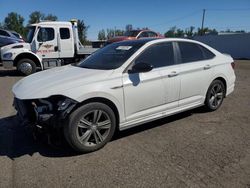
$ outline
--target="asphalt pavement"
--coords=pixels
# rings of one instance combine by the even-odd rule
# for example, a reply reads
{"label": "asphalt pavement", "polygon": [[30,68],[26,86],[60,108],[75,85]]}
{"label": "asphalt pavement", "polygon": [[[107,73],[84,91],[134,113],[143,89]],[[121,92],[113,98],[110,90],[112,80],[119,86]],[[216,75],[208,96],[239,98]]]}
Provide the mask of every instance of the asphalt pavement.
{"label": "asphalt pavement", "polygon": [[15,116],[16,113],[12,106],[13,96],[10,89],[16,81],[23,77],[12,70],[7,71],[0,67],[0,181],[0,187],[110,187],[218,187],[250,188],[250,61],[236,61],[236,74],[237,78],[235,92],[225,99],[220,109],[214,112],[207,112],[200,108],[169,117],[149,123],[118,133],[113,140],[100,150],[89,154],[78,154],[70,150],[67,146],[53,147],[41,142],[34,141],[31,133],[24,128]]}

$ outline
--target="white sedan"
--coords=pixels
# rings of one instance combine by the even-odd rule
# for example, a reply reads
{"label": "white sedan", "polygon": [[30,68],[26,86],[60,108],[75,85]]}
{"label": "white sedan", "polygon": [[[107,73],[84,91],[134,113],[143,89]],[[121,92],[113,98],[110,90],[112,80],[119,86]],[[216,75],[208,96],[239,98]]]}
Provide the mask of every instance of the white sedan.
{"label": "white sedan", "polygon": [[229,55],[225,55],[206,45],[196,41],[181,39],[144,39],[133,41],[125,41],[111,44],[99,50],[78,64],[60,67],[37,73],[22,79],[13,86],[14,103],[19,115],[23,122],[31,124],[38,129],[51,131],[62,130],[67,141],[75,150],[82,152],[89,152],[97,150],[104,146],[112,137],[116,130],[123,130],[150,121],[204,105],[210,111],[218,109],[226,96],[233,92],[235,84],[234,61]]}

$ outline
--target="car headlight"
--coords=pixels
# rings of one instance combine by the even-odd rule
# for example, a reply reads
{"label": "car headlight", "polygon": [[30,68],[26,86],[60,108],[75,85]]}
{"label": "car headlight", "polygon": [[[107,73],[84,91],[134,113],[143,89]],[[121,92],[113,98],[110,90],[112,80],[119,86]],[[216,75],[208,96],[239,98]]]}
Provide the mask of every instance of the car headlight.
{"label": "car headlight", "polygon": [[11,53],[5,53],[4,55],[3,53],[3,58],[6,59],[10,59],[11,58],[13,54]]}

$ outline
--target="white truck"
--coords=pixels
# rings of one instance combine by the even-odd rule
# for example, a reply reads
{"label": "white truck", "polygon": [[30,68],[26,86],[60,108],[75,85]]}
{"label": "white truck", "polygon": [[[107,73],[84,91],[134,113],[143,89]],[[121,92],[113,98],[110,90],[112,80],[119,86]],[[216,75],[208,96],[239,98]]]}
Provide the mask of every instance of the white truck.
{"label": "white truck", "polygon": [[54,67],[77,62],[94,52],[99,48],[86,47],[82,45],[78,36],[77,21],[73,20],[69,22],[50,21],[46,21],[35,24],[30,25],[28,28],[27,43],[17,43],[5,46],[1,48],[1,58],[3,67],[8,69],[14,67],[23,74],[28,75],[33,73],[40,69],[42,70]]}

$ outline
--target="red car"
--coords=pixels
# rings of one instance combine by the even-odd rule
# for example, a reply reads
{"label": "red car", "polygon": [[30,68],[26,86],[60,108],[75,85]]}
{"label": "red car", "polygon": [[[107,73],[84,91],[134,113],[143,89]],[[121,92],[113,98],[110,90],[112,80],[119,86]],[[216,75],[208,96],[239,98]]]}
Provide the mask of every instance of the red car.
{"label": "red car", "polygon": [[158,33],[155,32],[150,30],[133,30],[129,31],[126,31],[124,35],[125,36],[119,36],[108,39],[107,43],[110,44],[110,43],[122,41],[127,40],[133,40],[143,38],[163,38],[163,36]]}

